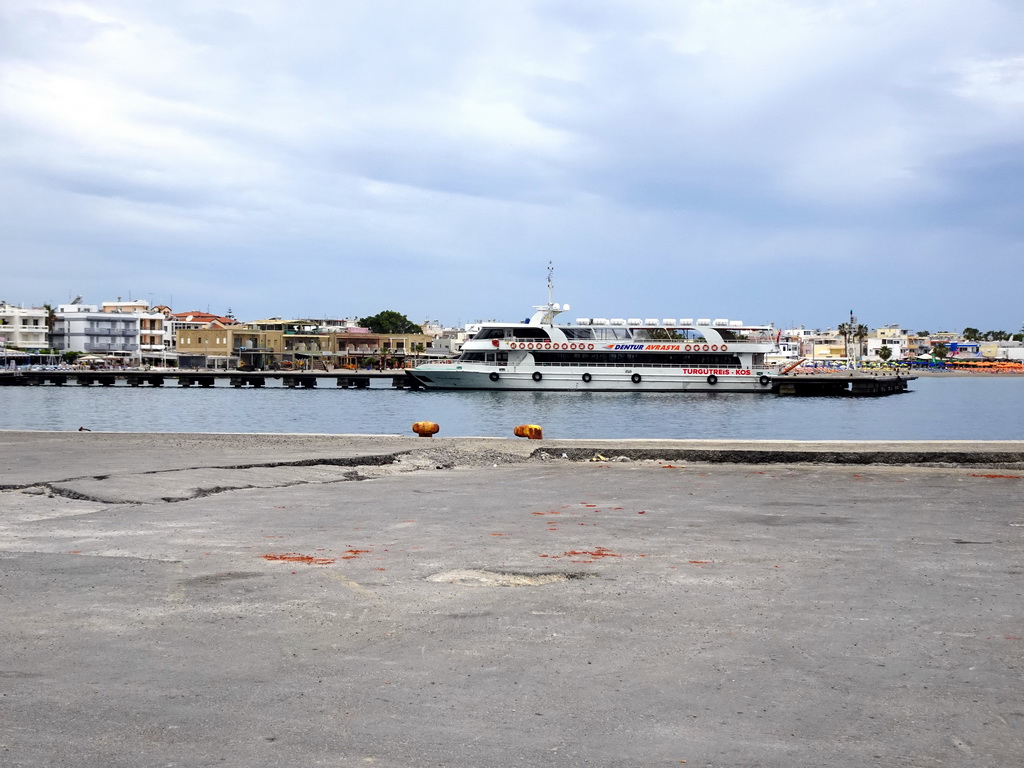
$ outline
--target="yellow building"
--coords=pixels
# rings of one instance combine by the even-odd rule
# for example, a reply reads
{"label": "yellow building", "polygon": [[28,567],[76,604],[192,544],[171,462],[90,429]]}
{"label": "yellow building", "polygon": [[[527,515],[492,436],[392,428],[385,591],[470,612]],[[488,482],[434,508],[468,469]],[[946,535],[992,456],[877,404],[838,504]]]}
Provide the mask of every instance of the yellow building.
{"label": "yellow building", "polygon": [[216,320],[198,327],[179,328],[175,335],[175,346],[180,366],[185,368],[198,367],[221,367],[225,368],[234,367],[232,356],[232,328],[223,325]]}
{"label": "yellow building", "polygon": [[351,326],[343,321],[311,319],[284,320],[280,318],[270,318],[248,323],[229,329],[232,336],[231,350],[239,366],[260,369],[291,368],[309,368],[323,370],[370,367],[379,369],[403,367],[422,349],[429,345],[430,337],[425,334],[375,334],[364,328]]}

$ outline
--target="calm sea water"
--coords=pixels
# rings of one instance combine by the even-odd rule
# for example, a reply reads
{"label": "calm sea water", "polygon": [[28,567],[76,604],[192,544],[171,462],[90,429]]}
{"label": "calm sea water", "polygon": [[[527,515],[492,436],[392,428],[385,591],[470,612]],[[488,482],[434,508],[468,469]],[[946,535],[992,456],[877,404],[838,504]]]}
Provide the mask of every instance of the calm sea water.
{"label": "calm sea water", "polygon": [[386,381],[363,391],[326,387],[308,390],[269,386],[263,389],[202,388],[132,388],[120,385],[112,388],[71,386],[0,387],[0,429],[77,430],[81,425],[96,431],[162,432],[410,434],[413,421],[433,420],[441,426],[440,436],[510,436],[515,424],[540,424],[548,438],[713,438],[825,440],[836,439],[933,439],[1024,440],[1024,377],[918,378],[908,393],[878,398],[786,397],[741,394],[438,392],[394,391]]}

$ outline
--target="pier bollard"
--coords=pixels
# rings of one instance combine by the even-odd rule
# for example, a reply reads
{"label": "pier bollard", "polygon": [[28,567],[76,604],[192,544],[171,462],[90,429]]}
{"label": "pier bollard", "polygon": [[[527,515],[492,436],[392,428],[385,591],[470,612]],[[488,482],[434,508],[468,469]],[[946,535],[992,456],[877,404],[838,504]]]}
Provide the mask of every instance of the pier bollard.
{"label": "pier bollard", "polygon": [[439,425],[433,422],[425,421],[414,422],[412,426],[412,431],[421,437],[425,437],[430,438],[439,431]]}
{"label": "pier bollard", "polygon": [[514,435],[518,437],[524,437],[530,439],[534,439],[538,440],[543,439],[542,430],[541,426],[537,425],[519,425],[514,428]]}

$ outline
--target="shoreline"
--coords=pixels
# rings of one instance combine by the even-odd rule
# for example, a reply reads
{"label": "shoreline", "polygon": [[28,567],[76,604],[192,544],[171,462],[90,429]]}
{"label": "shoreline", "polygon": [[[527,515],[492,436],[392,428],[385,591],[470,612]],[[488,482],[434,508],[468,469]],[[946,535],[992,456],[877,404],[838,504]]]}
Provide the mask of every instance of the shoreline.
{"label": "shoreline", "polygon": [[67,432],[0,430],[0,458],[6,471],[0,489],[23,488],[51,475],[53,466],[64,467],[65,476],[76,477],[125,471],[155,473],[181,469],[194,461],[227,469],[248,469],[313,466],[373,466],[455,468],[543,463],[552,466],[577,466],[593,464],[669,464],[687,462],[704,464],[894,466],[1024,469],[1024,440],[929,440],[907,441],[877,440],[735,440],[706,439],[555,439],[531,440],[509,437],[421,437],[393,434],[374,434]]}

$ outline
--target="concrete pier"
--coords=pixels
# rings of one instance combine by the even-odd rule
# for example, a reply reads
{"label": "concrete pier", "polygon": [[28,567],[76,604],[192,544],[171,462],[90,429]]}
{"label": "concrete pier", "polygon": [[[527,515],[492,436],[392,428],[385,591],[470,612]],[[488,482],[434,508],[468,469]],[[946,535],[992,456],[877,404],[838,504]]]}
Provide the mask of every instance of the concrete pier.
{"label": "concrete pier", "polygon": [[799,443],[788,441],[555,441],[387,436],[218,435],[0,432],[0,766],[402,766],[870,766],[1015,765],[1024,751],[1021,670],[1024,663],[1024,443]]}
{"label": "concrete pier", "polygon": [[781,395],[814,396],[826,395],[837,396],[882,396],[907,392],[909,382],[918,378],[912,375],[889,375],[860,371],[844,373],[840,372],[820,373],[803,373],[783,374],[772,378],[772,391]]}
{"label": "concrete pier", "polygon": [[59,386],[72,382],[82,386],[97,384],[108,387],[121,383],[131,387],[147,386],[162,387],[166,380],[176,381],[179,386],[209,388],[219,383],[238,388],[246,387],[259,388],[265,386],[268,380],[280,380],[285,388],[313,389],[321,382],[334,382],[338,388],[368,388],[372,379],[388,379],[394,388],[402,389],[410,386],[411,379],[402,371],[360,371],[341,369],[329,372],[299,370],[295,371],[180,370],[172,369],[157,371],[133,370],[61,370],[0,371],[0,386],[32,386],[49,384]]}

